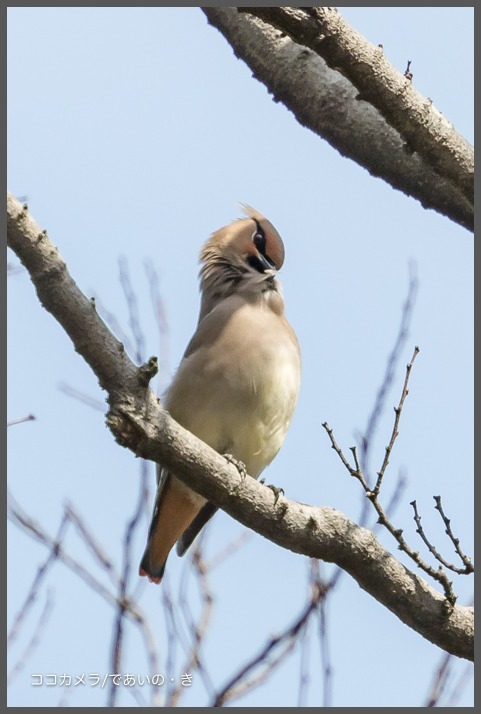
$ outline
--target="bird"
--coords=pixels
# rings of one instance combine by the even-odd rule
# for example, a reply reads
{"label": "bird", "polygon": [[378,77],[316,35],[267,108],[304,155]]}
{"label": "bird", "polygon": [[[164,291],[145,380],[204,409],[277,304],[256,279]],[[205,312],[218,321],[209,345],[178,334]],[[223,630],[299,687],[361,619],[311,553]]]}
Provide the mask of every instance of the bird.
{"label": "bird", "polygon": [[[299,344],[295,333],[285,315],[284,301],[276,275],[284,263],[284,244],[278,232],[269,220],[252,207],[241,203],[244,216],[215,231],[203,245],[200,255],[200,284],[201,300],[197,328],[188,345],[174,377],[164,396],[164,406],[174,420],[238,466],[239,470],[256,479],[275,457],[283,443],[296,406],[300,384],[301,361]],[[157,584],[163,579],[167,557],[176,542],[177,555],[183,555],[218,508],[188,487],[174,474],[158,465],[155,503],[146,546],[138,574]]]}

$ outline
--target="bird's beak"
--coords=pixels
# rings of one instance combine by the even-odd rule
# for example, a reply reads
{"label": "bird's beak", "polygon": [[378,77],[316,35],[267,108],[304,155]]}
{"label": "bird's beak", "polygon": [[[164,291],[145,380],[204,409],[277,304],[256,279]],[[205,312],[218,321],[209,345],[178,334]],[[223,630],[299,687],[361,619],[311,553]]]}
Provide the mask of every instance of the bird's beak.
{"label": "bird's beak", "polygon": [[273,275],[277,273],[277,271],[273,262],[268,258],[261,253],[257,252],[257,256],[260,262],[264,268],[264,273],[268,272]]}

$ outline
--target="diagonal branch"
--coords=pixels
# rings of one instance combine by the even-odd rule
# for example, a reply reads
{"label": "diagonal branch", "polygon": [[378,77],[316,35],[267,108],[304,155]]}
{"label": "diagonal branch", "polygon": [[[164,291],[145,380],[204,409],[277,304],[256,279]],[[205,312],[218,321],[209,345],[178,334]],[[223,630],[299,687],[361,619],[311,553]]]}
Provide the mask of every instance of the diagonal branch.
{"label": "diagonal branch", "polygon": [[300,123],[328,141],[333,147],[394,187],[472,231],[474,226],[473,184],[474,180],[474,154],[471,145],[457,133],[452,125],[433,105],[431,100],[420,95],[406,76],[397,70],[386,60],[381,47],[375,47],[345,23],[336,8],[261,8],[203,7],[207,20],[224,35],[238,57],[245,61],[257,79],[264,84],[277,102],[282,102],[296,117]]}
{"label": "diagonal branch", "polygon": [[75,284],[57,250],[18,201],[9,194],[8,199],[8,243],[28,270],[43,305],[62,325],[79,353],[93,369],[101,385],[108,393],[109,412],[106,420],[118,443],[132,450],[137,456],[154,461],[174,472],[189,486],[242,523],[280,546],[307,556],[335,563],[345,570],[369,593],[415,631],[447,651],[468,659],[473,658],[473,608],[459,606],[447,607],[445,598],[402,564],[381,545],[370,531],[357,525],[335,509],[311,506],[291,501],[282,496],[275,503],[271,490],[253,479],[240,479],[237,469],[224,458],[180,426],[163,409],[149,387],[145,369],[136,367],[96,313],[95,308]]}
{"label": "diagonal branch", "polygon": [[255,8],[239,8],[240,12],[251,13],[289,35],[297,43],[304,45],[314,51],[331,67],[342,73],[359,92],[358,100],[366,101],[378,110],[388,123],[396,129],[411,151],[417,152],[424,161],[459,187],[466,199],[472,203],[474,199],[474,157],[471,145],[456,133],[453,126],[433,105],[420,95],[412,84],[409,69],[403,74],[391,65],[381,52],[345,21],[336,7],[297,8],[293,7],[259,7]]}
{"label": "diagonal branch", "polygon": [[307,604],[295,621],[282,632],[271,637],[261,650],[234,675],[215,696],[212,701],[212,707],[220,707],[250,690],[267,677],[269,673],[277,667],[293,649],[302,635],[310,621],[311,616],[321,605],[328,593],[328,587],[318,578],[312,578],[311,583],[311,593]]}

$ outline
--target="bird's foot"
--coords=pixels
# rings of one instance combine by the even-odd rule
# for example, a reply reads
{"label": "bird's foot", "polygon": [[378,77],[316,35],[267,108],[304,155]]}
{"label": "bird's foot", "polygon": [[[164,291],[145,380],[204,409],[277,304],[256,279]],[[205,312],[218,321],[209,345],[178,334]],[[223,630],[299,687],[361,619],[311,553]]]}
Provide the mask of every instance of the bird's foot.
{"label": "bird's foot", "polygon": [[247,469],[245,465],[242,461],[238,460],[230,454],[226,453],[227,454],[223,454],[224,458],[230,463],[236,467],[242,480],[246,479],[247,473]]}
{"label": "bird's foot", "polygon": [[274,497],[274,505],[276,505],[279,498],[281,494],[284,495],[284,489],[280,487],[277,487],[271,484],[267,484],[266,487],[273,491]]}

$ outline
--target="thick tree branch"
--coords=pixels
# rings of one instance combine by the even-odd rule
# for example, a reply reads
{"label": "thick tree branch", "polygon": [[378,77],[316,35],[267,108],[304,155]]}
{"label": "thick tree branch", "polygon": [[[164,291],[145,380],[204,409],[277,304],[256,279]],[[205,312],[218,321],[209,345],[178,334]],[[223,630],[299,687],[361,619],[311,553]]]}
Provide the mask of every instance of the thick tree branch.
{"label": "thick tree branch", "polygon": [[409,147],[416,152],[439,173],[452,181],[470,202],[474,202],[474,159],[472,147],[454,131],[454,127],[434,106],[418,93],[408,78],[392,66],[379,50],[345,22],[336,7],[294,8],[296,7],[266,8],[245,8],[241,10],[253,14],[289,35],[295,42],[310,48],[326,61],[327,65],[341,72],[356,88],[360,94],[359,98],[372,104],[399,133]]}
{"label": "thick tree branch", "polygon": [[307,556],[336,563],[350,574],[369,593],[415,631],[448,652],[470,660],[473,656],[473,608],[448,605],[443,596],[399,562],[381,545],[370,531],[358,526],[335,509],[311,506],[291,501],[281,496],[276,502],[270,489],[253,479],[241,479],[235,466],[176,423],[161,406],[145,380],[145,372],[132,363],[119,343],[98,316],[93,305],[76,286],[56,248],[14,197],[8,194],[8,243],[28,270],[43,305],[62,325],[74,343],[75,348],[94,370],[102,387],[108,392],[109,411],[107,422],[118,443],[130,449],[138,456],[158,462],[178,475],[184,482],[248,527],[282,547]]}
{"label": "thick tree branch", "polygon": [[409,80],[385,59],[382,48],[373,46],[345,23],[336,8],[202,8],[210,23],[223,34],[238,56],[246,62],[257,79],[265,84],[275,101],[280,101],[293,112],[300,123],[324,138],[343,155],[353,159],[375,176],[381,177],[392,186],[420,201],[424,207],[434,209],[470,230],[474,227],[473,187],[474,179],[474,153],[470,145],[433,105],[431,100],[420,95]]}

